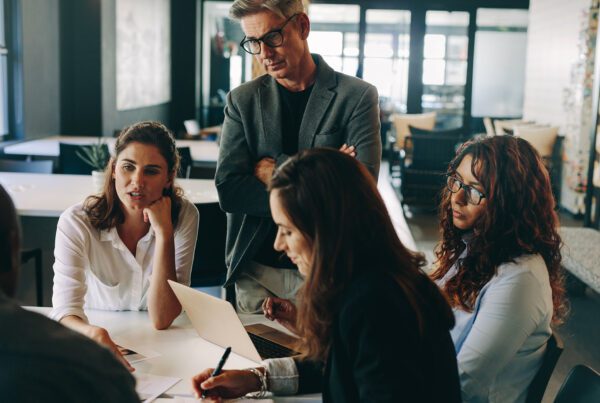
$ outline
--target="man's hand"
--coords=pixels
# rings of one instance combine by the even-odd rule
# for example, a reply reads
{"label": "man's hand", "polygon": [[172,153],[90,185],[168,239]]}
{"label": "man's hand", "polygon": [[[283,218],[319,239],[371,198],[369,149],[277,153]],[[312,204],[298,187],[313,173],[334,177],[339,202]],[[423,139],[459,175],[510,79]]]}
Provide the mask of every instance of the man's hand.
{"label": "man's hand", "polygon": [[255,177],[267,186],[268,186],[272,177],[273,173],[275,169],[276,162],[273,158],[265,157],[258,161],[255,167],[254,172]]}
{"label": "man's hand", "polygon": [[348,146],[347,144],[343,144],[341,148],[338,150],[344,153],[353,157],[356,157],[356,153],[355,148],[354,146]]}

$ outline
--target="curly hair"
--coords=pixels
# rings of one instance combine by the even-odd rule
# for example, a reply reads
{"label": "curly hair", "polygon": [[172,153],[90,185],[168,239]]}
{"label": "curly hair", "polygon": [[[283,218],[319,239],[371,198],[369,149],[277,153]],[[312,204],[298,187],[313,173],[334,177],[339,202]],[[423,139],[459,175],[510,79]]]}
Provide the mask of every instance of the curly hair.
{"label": "curly hair", "polygon": [[[111,158],[105,170],[105,184],[102,194],[89,196],[84,203],[84,209],[92,226],[99,230],[108,230],[125,221],[117,193],[114,180],[111,180],[114,172],[117,159],[121,152],[127,148],[131,143],[138,143],[155,146],[166,161],[169,174],[174,179],[179,169],[180,159],[173,134],[162,123],[151,121],[144,121],[125,127],[121,132],[115,144],[115,156]],[[172,180],[168,193],[171,199],[171,215],[173,226],[177,226],[184,191]]]}
{"label": "curly hair", "polygon": [[536,150],[525,140],[511,136],[493,136],[464,143],[450,164],[447,173],[453,175],[465,156],[472,155],[471,172],[483,186],[486,197],[486,208],[474,223],[467,256],[460,258],[466,246],[462,239],[465,231],[454,227],[452,218],[451,193],[447,188],[443,190],[439,212],[441,224],[442,241],[436,250],[437,268],[431,277],[435,280],[441,279],[457,263],[458,273],[445,283],[444,288],[451,305],[472,312],[479,292],[496,273],[499,266],[504,263],[513,262],[520,256],[528,254],[539,254],[543,258],[549,274],[554,311],[552,320],[555,325],[561,323],[567,311],[560,251],[561,239],[557,231],[559,224],[548,172]]}
{"label": "curly hair", "polygon": [[297,324],[302,336],[299,348],[304,357],[324,361],[330,348],[333,323],[338,311],[343,291],[358,275],[367,271],[380,273],[399,285],[415,313],[421,334],[428,328],[427,318],[450,328],[454,325],[454,316],[445,298],[434,283],[420,269],[425,263],[423,255],[408,250],[399,240],[383,201],[378,191],[374,180],[365,167],[353,158],[333,149],[317,148],[301,152],[279,167],[270,184],[270,191],[277,191],[277,196],[286,214],[306,239],[312,250],[311,269],[298,296],[299,302]]}

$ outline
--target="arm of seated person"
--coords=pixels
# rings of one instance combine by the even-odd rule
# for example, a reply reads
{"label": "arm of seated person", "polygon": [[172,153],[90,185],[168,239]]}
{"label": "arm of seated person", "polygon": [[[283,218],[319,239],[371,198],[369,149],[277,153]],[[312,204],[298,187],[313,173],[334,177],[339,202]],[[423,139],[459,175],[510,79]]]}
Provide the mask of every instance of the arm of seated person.
{"label": "arm of seated person", "polygon": [[88,337],[112,351],[128,370],[133,372],[134,368],[129,364],[120,351],[117,345],[111,338],[107,330],[101,327],[95,326],[90,324],[85,320],[75,315],[69,315],[62,318],[59,322],[64,325]]}
{"label": "arm of seated person", "polygon": [[264,316],[269,320],[277,322],[286,328],[291,332],[298,335],[297,322],[297,308],[291,300],[274,297],[268,297],[263,301],[262,308]]}
{"label": "arm of seated person", "polygon": [[191,204],[182,202],[182,211],[179,218],[177,234],[175,234],[171,220],[171,198],[163,197],[144,210],[145,219],[149,222],[154,230],[156,242],[153,259],[153,267],[148,294],[148,307],[149,315],[156,329],[167,329],[183,309],[168,283],[167,280],[176,281],[189,286],[194,252],[198,230],[198,210]]}
{"label": "arm of seated person", "polygon": [[543,304],[542,288],[531,272],[523,272],[511,276],[496,284],[489,287],[483,295],[476,319],[457,356],[458,365],[463,401],[488,401],[489,387],[498,374],[515,355],[538,325],[541,318],[540,313],[545,311]]}
{"label": "arm of seated person", "polygon": [[[213,368],[208,368],[192,378],[192,387],[197,397],[201,396],[204,391],[209,398],[237,398],[253,392],[260,392],[262,385],[262,380],[257,376],[256,371],[262,374],[267,374],[267,390],[277,395],[291,395],[299,392],[299,373],[294,358],[276,358],[263,361],[264,367],[259,367],[252,370],[224,370],[219,375],[212,377]],[[320,380],[312,385],[321,385],[320,379],[322,372],[322,366],[314,368],[315,375]],[[309,362],[307,368],[311,366]]]}
{"label": "arm of seated person", "polygon": [[415,391],[420,382],[420,374],[413,366],[414,361],[407,358],[411,355],[410,351],[415,348],[414,341],[419,339],[418,330],[412,319],[412,309],[408,307],[400,311],[398,305],[391,303],[389,296],[378,294],[354,299],[341,308],[338,330],[341,338],[341,347],[349,359],[358,395],[358,401],[396,402],[399,396],[403,396],[407,401],[415,401]]}

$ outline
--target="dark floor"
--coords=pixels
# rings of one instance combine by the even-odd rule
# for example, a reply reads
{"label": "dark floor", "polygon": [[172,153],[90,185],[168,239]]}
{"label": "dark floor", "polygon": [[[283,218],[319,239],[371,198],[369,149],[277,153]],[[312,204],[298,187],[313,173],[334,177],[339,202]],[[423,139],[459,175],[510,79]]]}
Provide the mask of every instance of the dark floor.
{"label": "dark floor", "polygon": [[[558,328],[557,332],[564,342],[565,348],[558,362],[547,389],[543,402],[548,403],[552,402],[561,384],[572,367],[578,364],[585,364],[600,372],[600,296],[588,289],[583,297],[569,297],[571,307],[569,316],[564,324]],[[433,250],[439,239],[438,224],[439,222],[436,213],[423,210],[405,210],[406,218],[418,249],[426,254],[429,262],[433,262]],[[574,218],[568,213],[560,214],[561,226],[582,226],[582,221]]]}

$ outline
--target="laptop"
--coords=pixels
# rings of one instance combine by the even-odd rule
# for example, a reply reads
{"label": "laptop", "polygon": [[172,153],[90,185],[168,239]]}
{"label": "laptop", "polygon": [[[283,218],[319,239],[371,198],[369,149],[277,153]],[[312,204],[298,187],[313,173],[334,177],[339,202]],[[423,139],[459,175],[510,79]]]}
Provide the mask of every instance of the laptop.
{"label": "laptop", "polygon": [[270,358],[289,357],[300,354],[292,349],[298,338],[263,324],[255,324],[244,327],[233,307],[229,302],[204,293],[173,281],[167,280],[189,318],[198,335],[208,341],[224,348],[230,345],[235,353],[246,358],[258,363],[263,359]]}

